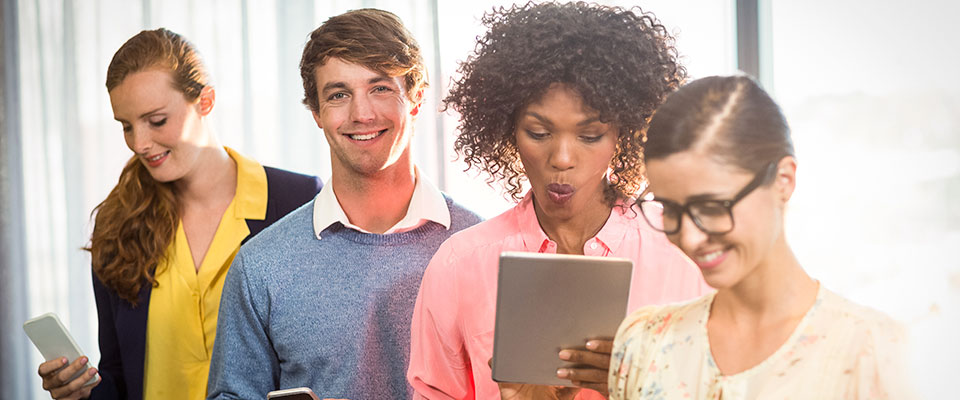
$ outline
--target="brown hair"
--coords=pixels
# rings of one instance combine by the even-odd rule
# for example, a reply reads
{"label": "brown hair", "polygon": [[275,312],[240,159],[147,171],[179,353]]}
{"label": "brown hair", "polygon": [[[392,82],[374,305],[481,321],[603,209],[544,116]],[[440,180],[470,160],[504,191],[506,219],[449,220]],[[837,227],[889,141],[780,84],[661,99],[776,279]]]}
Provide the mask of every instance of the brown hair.
{"label": "brown hair", "polygon": [[655,16],[638,8],[626,9],[579,2],[561,4],[549,2],[538,4],[531,3],[496,9],[484,15],[482,21],[489,29],[484,37],[478,37],[475,52],[459,66],[460,78],[454,81],[449,94],[444,100],[444,108],[456,110],[461,116],[455,148],[470,168],[476,168],[489,174],[489,183],[500,182],[507,194],[516,200],[520,198],[525,176],[516,145],[515,130],[518,116],[528,104],[542,96],[553,83],[562,83],[574,89],[583,99],[585,105],[597,111],[602,122],[614,124],[619,130],[616,152],[610,163],[611,172],[604,199],[611,205],[636,193],[644,181],[641,153],[643,135],[650,117],[664,98],[684,81],[687,72],[678,62],[673,38]]}
{"label": "brown hair", "polygon": [[[94,209],[95,225],[87,251],[91,252],[93,271],[105,286],[117,292],[120,297],[136,305],[138,292],[146,282],[156,285],[154,277],[157,267],[174,237],[179,219],[179,204],[172,184],[155,181],[135,154],[126,164],[116,185],[104,201]],[[174,87],[189,101],[196,101],[204,87],[208,85],[209,78],[199,55],[193,45],[181,36],[163,28],[155,30],[143,31],[126,41],[115,54],[108,68],[106,82],[108,92],[117,87],[129,74],[153,68],[167,70],[172,74]]]}
{"label": "brown hair", "polygon": [[316,68],[323,65],[329,57],[336,57],[348,62],[357,64],[392,77],[404,77],[404,86],[408,99],[415,102],[417,92],[428,86],[426,68],[417,42],[395,14],[377,9],[358,9],[330,18],[310,34],[310,38],[304,48],[300,66],[300,72],[304,89],[303,103],[312,111],[319,111],[319,103],[315,73]]}
{"label": "brown hair", "polygon": [[730,163],[750,172],[759,173],[772,162],[779,161],[782,157],[795,155],[789,128],[779,107],[769,95],[751,78],[744,76],[713,76],[696,80],[684,86],[669,96],[652,118],[644,147],[644,159],[649,160],[663,158],[679,152],[694,149],[702,149],[720,161]]}

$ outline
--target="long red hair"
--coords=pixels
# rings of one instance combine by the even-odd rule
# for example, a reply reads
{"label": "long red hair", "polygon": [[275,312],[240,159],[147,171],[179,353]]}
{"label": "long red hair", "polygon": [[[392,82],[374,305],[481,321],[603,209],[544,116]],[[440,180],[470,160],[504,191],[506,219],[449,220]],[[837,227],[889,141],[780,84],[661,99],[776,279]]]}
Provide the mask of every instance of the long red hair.
{"label": "long red hair", "polygon": [[[155,181],[135,154],[126,164],[117,184],[106,198],[94,209],[95,223],[89,246],[83,249],[91,252],[93,273],[109,288],[117,292],[120,297],[136,305],[138,293],[144,284],[157,284],[154,278],[156,269],[174,238],[179,220],[179,203],[173,184]],[[115,54],[108,68],[106,82],[108,92],[113,90],[130,74],[152,68],[160,68],[170,72],[176,89],[182,92],[187,101],[195,101],[210,79],[195,47],[179,34],[161,28],[155,30],[143,31],[129,39]]]}

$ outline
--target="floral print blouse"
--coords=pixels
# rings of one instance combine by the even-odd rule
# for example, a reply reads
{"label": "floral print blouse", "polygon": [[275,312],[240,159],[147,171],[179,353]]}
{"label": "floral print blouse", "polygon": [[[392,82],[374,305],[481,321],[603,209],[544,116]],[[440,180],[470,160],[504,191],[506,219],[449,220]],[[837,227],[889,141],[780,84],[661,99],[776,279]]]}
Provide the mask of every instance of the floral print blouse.
{"label": "floral print blouse", "polygon": [[905,342],[905,333],[900,325],[884,314],[845,299],[820,285],[815,302],[787,340],[767,359],[749,369],[733,375],[722,375],[711,355],[706,326],[715,292],[689,302],[638,309],[621,324],[615,339],[609,378],[610,399],[709,399],[713,400],[768,399],[895,399],[911,397],[906,390],[902,349]]}

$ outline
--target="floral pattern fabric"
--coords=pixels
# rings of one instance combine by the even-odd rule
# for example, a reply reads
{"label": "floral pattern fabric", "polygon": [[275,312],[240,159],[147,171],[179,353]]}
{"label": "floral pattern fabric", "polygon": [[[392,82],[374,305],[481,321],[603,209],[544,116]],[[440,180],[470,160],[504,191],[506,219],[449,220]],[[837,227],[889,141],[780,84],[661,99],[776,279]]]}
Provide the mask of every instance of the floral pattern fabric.
{"label": "floral pattern fabric", "polygon": [[854,303],[820,286],[815,302],[786,341],[768,358],[747,370],[731,375],[723,375],[716,365],[711,354],[706,326],[715,292],[689,302],[662,306],[644,307],[631,314],[620,326],[615,340],[609,379],[610,399],[647,399],[652,400],[685,399],[737,400],[744,399],[893,399],[910,398],[905,382],[903,354],[905,335],[901,326],[883,313]]}

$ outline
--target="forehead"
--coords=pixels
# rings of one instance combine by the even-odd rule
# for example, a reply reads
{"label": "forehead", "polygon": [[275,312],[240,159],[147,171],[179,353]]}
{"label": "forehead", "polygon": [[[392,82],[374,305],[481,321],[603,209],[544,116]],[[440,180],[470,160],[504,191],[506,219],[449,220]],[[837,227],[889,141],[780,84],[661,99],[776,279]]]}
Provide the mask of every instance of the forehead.
{"label": "forehead", "polygon": [[324,63],[315,68],[314,72],[314,76],[317,82],[317,87],[320,92],[329,84],[342,84],[349,87],[360,86],[368,83],[372,80],[384,78],[398,85],[402,84],[402,77],[391,77],[384,73],[380,72],[359,64],[349,62],[337,57],[329,57]]}
{"label": "forehead", "polygon": [[525,106],[519,117],[523,119],[528,117],[534,120],[540,120],[544,119],[548,122],[555,125],[576,125],[588,121],[599,123],[598,121],[591,121],[598,117],[598,112],[585,103],[579,92],[567,85],[558,83],[554,83],[547,88],[543,95],[535,99]]}
{"label": "forehead", "polygon": [[692,196],[708,193],[724,194],[737,187],[741,183],[750,179],[751,173],[731,164],[722,162],[716,157],[703,151],[689,150],[661,158],[646,161],[646,170],[650,189],[657,197],[680,201]]}
{"label": "forehead", "polygon": [[569,111],[575,111],[581,114],[595,115],[597,112],[584,103],[583,99],[579,92],[567,85],[559,83],[554,83],[549,86],[541,96],[532,100],[526,107],[526,111],[534,111],[555,110],[559,108]]}
{"label": "forehead", "polygon": [[158,69],[151,69],[132,73],[119,82],[121,83],[108,92],[116,118],[127,119],[137,117],[142,112],[162,107],[179,98],[183,99],[183,94],[174,88],[172,76],[169,71]]}

